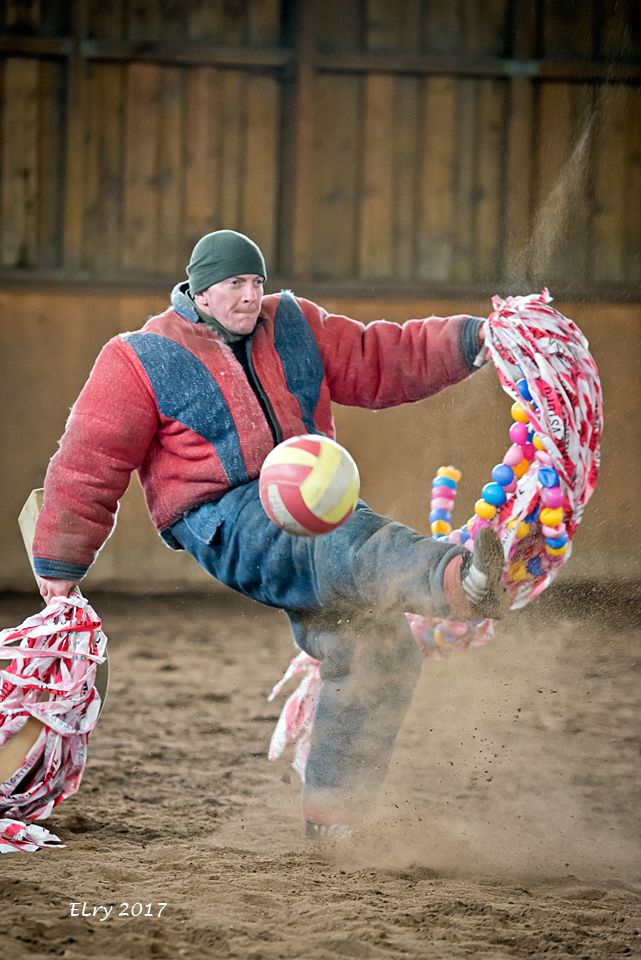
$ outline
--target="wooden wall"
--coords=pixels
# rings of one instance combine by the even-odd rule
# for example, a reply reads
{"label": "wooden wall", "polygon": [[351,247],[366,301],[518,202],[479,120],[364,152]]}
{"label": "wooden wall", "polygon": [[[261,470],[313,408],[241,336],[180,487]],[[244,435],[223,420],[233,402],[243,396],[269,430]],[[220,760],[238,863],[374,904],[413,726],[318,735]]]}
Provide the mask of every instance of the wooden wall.
{"label": "wooden wall", "polygon": [[1,4],[0,227],[0,277],[129,283],[172,278],[182,272],[188,251],[203,232],[226,225],[248,232],[264,247],[273,276],[349,287],[485,291],[487,284],[513,290],[546,282],[569,294],[607,290],[611,296],[629,296],[641,279],[641,19],[637,0],[290,0],[111,0],[6,0]]}
{"label": "wooden wall", "polygon": [[[166,297],[50,292],[0,294],[0,405],[7,413],[0,421],[0,448],[3,452],[0,492],[4,540],[0,558],[0,588],[30,589],[31,575],[17,528],[16,517],[31,487],[39,486],[67,414],[102,344],[116,332],[137,328],[148,315],[165,307]],[[510,402],[488,368],[428,401],[380,412],[336,408],[338,435],[357,460],[363,478],[362,495],[377,510],[426,531],[431,479],[440,464],[454,462],[464,471],[456,522],[466,520],[492,467],[506,450]],[[565,574],[576,579],[641,580],[641,514],[641,445],[639,441],[641,312],[638,306],[557,302],[560,308],[578,322],[590,340],[603,380],[606,419],[601,480],[576,541],[576,550]],[[160,541],[147,515],[138,482],[134,479],[122,505],[117,531],[102,552],[91,574],[90,585],[147,591],[211,584],[188,556],[169,551]],[[454,301],[376,300],[341,297],[325,299],[324,305],[367,321],[383,316],[400,321],[411,316],[460,312],[488,313],[488,303],[471,298]]]}

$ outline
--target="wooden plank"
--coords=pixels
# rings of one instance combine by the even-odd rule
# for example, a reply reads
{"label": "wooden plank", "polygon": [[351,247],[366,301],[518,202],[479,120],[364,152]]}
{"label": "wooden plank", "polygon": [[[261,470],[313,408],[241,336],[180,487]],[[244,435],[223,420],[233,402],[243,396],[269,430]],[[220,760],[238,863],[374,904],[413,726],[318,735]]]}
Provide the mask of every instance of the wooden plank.
{"label": "wooden plank", "polygon": [[126,33],[126,23],[125,8],[126,0],[111,0],[107,3],[103,0],[85,0],[87,11],[87,37],[102,40],[116,40],[123,39]]}
{"label": "wooden plank", "polygon": [[223,94],[223,73],[207,66],[189,69],[186,75],[186,128],[184,190],[184,216],[183,237],[184,251],[187,256],[200,237],[222,225],[220,204],[221,184],[221,159],[223,139],[221,125],[221,102]]}
{"label": "wooden plank", "polygon": [[421,161],[419,173],[419,204],[417,254],[417,274],[420,279],[445,281],[451,279],[454,253],[453,219],[454,215],[454,178],[456,149],[455,136],[456,97],[457,89],[456,82],[448,78],[435,78],[424,82],[423,133],[419,154]]}
{"label": "wooden plank", "polygon": [[[63,262],[65,267],[72,270],[79,269],[83,260],[84,199],[82,191],[84,182],[84,138],[86,118],[86,62],[76,51],[67,61],[65,112],[67,117],[66,130],[64,185],[64,216],[63,233],[64,253]],[[80,4],[70,10],[71,31],[76,41],[81,41],[86,35],[86,9]]]}
{"label": "wooden plank", "polygon": [[463,9],[463,37],[464,49],[471,53],[482,55],[499,57],[504,56],[506,52],[508,28],[508,7],[507,0],[466,0]]}
{"label": "wooden plank", "polygon": [[190,40],[221,40],[223,32],[222,27],[222,4],[213,0],[190,0],[187,23],[187,35]]}
{"label": "wooden plank", "polygon": [[396,131],[394,139],[396,196],[394,202],[395,217],[394,228],[394,258],[395,278],[409,280],[414,276],[415,264],[415,243],[417,212],[417,168],[419,155],[418,142],[420,89],[421,85],[419,80],[414,78],[399,78],[396,83],[397,97],[395,109]]}
{"label": "wooden plank", "polygon": [[63,102],[62,79],[62,65],[54,61],[44,60],[39,64],[39,127],[38,131],[39,149],[38,194],[38,265],[45,267],[60,266],[62,258],[62,249],[60,241],[62,217],[60,188],[63,166],[63,120],[61,107]]}
{"label": "wooden plank", "polygon": [[637,0],[617,0],[617,3],[604,3],[601,10],[601,25],[598,55],[613,63],[638,61],[641,56],[641,12]]}
{"label": "wooden plank", "polygon": [[281,0],[251,0],[248,13],[248,24],[247,31],[248,41],[251,46],[261,47],[279,46],[283,41],[281,34],[282,19],[281,8],[282,4]]}
{"label": "wooden plank", "polygon": [[505,196],[504,270],[510,288],[516,293],[526,290],[529,274],[531,249],[530,245],[531,227],[533,219],[534,135],[534,90],[530,81],[519,79],[511,82],[509,91]]}
{"label": "wooden plank", "polygon": [[451,0],[430,0],[426,8],[424,22],[425,30],[424,49],[430,53],[441,53],[448,54],[460,52],[463,25],[461,5]]}
{"label": "wooden plank", "polygon": [[452,277],[461,282],[469,282],[474,275],[474,212],[475,204],[479,123],[477,99],[479,80],[460,79],[457,84],[456,125],[456,155],[455,162],[456,176],[454,192],[454,218],[452,226],[455,239],[453,269]]}
{"label": "wooden plank", "polygon": [[40,24],[41,14],[41,0],[6,0],[5,5],[5,22],[7,27],[16,31],[21,30],[28,32],[36,31]]}
{"label": "wooden plank", "polygon": [[475,275],[480,278],[497,279],[502,259],[502,242],[504,168],[506,103],[506,85],[504,81],[482,80],[478,82],[478,106],[477,173],[474,218]]}
{"label": "wooden plank", "polygon": [[[246,80],[246,106],[245,151],[254,159],[245,165],[245,173],[243,185],[243,206],[242,229],[259,244],[266,258],[269,273],[273,275],[279,266],[276,261],[277,217],[277,202],[279,171],[280,121],[280,108],[279,85],[275,78],[251,76]],[[260,148],[256,153],[252,147],[259,143]]]}
{"label": "wooden plank", "polygon": [[125,4],[126,22],[126,35],[133,41],[153,42],[161,38],[161,7],[157,0],[135,0]]}
{"label": "wooden plank", "polygon": [[292,219],[293,237],[292,247],[293,269],[296,278],[309,278],[312,264],[313,216],[311,185],[315,174],[314,139],[317,122],[314,107],[316,41],[317,30],[323,19],[318,14],[317,0],[309,0],[298,9],[295,38],[296,69],[294,103],[294,126],[291,132],[294,152],[293,213]]}
{"label": "wooden plank", "polygon": [[620,88],[606,86],[597,91],[597,126],[594,145],[594,234],[593,257],[591,276],[598,282],[611,283],[622,282],[625,278],[625,231],[626,211],[631,198],[626,195],[626,169],[628,157],[621,144],[625,144],[628,121],[626,96]]}
{"label": "wooden plank", "polygon": [[540,92],[540,112],[537,121],[538,130],[554,130],[554,137],[541,137],[538,142],[537,161],[537,199],[532,241],[532,264],[539,283],[553,281],[558,290],[579,285],[588,279],[588,259],[590,212],[588,186],[591,125],[591,93],[589,89],[560,84],[544,84]]}
{"label": "wooden plank", "polygon": [[[361,0],[323,0],[322,7],[322,15],[318,18],[314,34],[316,48],[320,52],[352,52],[360,49],[363,25],[363,13]],[[299,16],[302,5],[298,4]]]}
{"label": "wooden plank", "polygon": [[184,229],[183,208],[183,177],[184,171],[183,150],[184,146],[183,125],[184,98],[183,91],[183,72],[181,68],[168,67],[161,70],[160,121],[162,133],[160,140],[158,195],[159,208],[158,271],[164,273],[180,273],[184,267],[186,254],[183,233]]}
{"label": "wooden plank", "polygon": [[251,167],[245,138],[246,112],[246,99],[245,90],[247,78],[243,71],[229,70],[222,73],[222,86],[221,127],[222,133],[221,156],[221,193],[220,202],[221,228],[238,229],[243,216],[242,190],[246,172]]}
{"label": "wooden plank", "polygon": [[385,0],[365,0],[364,9],[364,21],[363,32],[365,49],[378,52],[398,51],[402,48],[400,27],[406,18],[405,4],[404,0],[397,0],[397,4],[391,4]]}
{"label": "wooden plank", "polygon": [[124,107],[125,70],[120,65],[106,64],[90,64],[88,76],[88,122],[86,132],[85,194],[85,241],[83,245],[83,261],[85,266],[98,274],[114,271],[120,266],[122,245],[121,226],[123,183]]}
{"label": "wooden plank", "polygon": [[511,47],[511,55],[517,58],[530,58],[537,55],[537,29],[539,17],[538,5],[529,0],[512,0],[511,10],[512,14],[512,34],[508,41],[507,53]]}
{"label": "wooden plank", "polygon": [[564,0],[563,4],[557,0],[543,0],[541,36],[542,42],[542,52],[544,57],[568,59],[568,57],[589,59],[594,57],[596,32],[596,13],[594,0]]}
{"label": "wooden plank", "polygon": [[356,232],[356,217],[359,132],[355,121],[360,109],[360,83],[358,79],[321,76],[317,81],[312,112],[316,119],[312,147],[314,162],[307,187],[311,222],[308,228],[313,234],[312,269],[314,278],[340,280],[354,277],[356,273],[355,252],[357,247]]}
{"label": "wooden plank", "polygon": [[385,279],[392,276],[394,263],[395,185],[395,109],[396,81],[394,77],[374,74],[364,81],[364,89],[362,172],[360,177],[362,184],[358,244],[358,275],[364,278]]}
{"label": "wooden plank", "polygon": [[145,64],[132,64],[127,71],[124,205],[123,214],[123,242],[121,266],[126,269],[145,270],[155,270],[157,263],[157,243],[159,219],[158,188],[158,166],[160,135],[160,116],[159,111],[161,68]]}
{"label": "wooden plank", "polygon": [[628,87],[626,91],[626,102],[628,122],[626,144],[627,167],[626,184],[626,199],[627,197],[625,232],[626,272],[626,281],[638,285],[641,281],[641,115],[641,89]]}
{"label": "wooden plank", "polygon": [[39,162],[38,151],[38,100],[40,88],[39,63],[33,60],[9,58],[4,64],[4,109],[2,117],[2,183],[1,188],[2,232],[0,254],[0,262],[4,265],[16,267],[32,267],[37,263]]}

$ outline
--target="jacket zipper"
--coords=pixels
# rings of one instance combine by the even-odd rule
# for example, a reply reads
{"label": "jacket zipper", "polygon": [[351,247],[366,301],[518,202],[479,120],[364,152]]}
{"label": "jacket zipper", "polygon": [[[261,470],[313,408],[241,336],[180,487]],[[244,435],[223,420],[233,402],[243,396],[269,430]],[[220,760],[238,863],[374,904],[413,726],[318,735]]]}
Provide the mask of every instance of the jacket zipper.
{"label": "jacket zipper", "polygon": [[276,440],[276,445],[282,442],[283,438],[282,431],[276,417],[270,401],[257,375],[252,358],[252,342],[249,337],[246,342],[246,354],[248,362],[248,366],[255,384],[265,404]]}

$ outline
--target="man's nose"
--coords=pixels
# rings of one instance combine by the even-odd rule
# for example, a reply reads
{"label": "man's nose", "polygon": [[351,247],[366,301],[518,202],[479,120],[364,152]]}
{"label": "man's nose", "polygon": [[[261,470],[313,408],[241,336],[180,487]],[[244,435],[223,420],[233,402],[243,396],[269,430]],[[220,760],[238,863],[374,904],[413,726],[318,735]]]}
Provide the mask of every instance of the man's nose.
{"label": "man's nose", "polygon": [[252,283],[248,283],[245,287],[243,293],[243,298],[246,302],[251,303],[256,301],[258,294],[258,292],[255,287]]}

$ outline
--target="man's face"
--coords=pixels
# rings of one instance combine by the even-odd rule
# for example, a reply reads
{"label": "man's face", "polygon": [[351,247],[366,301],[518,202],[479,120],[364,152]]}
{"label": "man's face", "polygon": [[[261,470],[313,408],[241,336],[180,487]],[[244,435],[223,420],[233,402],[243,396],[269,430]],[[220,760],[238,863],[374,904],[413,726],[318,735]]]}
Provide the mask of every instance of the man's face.
{"label": "man's face", "polygon": [[215,284],[195,295],[194,300],[201,310],[215,319],[231,333],[243,335],[250,334],[255,327],[260,311],[264,289],[264,279],[258,275],[241,275],[228,278]]}

